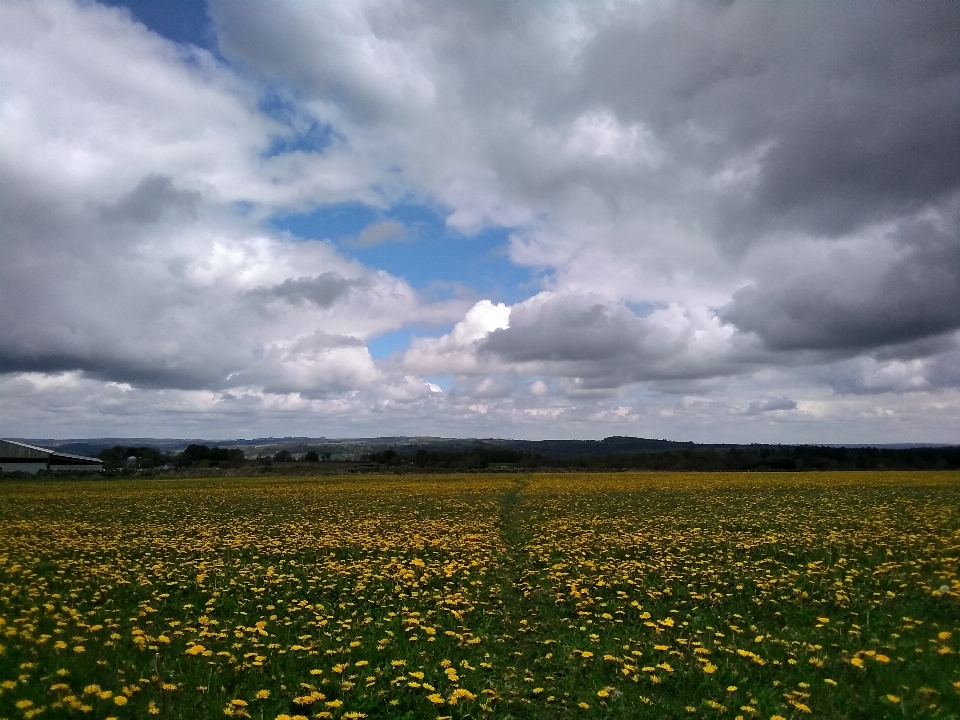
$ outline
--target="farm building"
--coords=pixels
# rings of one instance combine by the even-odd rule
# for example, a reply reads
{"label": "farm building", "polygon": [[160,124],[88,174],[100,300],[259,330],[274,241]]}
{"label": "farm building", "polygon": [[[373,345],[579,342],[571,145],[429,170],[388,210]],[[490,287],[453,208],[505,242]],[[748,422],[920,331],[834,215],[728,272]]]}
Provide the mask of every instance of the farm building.
{"label": "farm building", "polygon": [[0,440],[0,473],[7,472],[26,472],[34,474],[40,471],[69,472],[98,472],[103,470],[103,462],[96,458],[68,454],[15,441],[5,440]]}

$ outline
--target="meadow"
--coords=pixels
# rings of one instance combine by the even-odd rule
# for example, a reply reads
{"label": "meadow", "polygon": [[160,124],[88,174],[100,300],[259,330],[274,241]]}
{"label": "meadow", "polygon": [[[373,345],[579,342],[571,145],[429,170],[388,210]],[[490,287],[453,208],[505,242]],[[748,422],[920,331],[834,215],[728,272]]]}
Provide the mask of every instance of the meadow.
{"label": "meadow", "polygon": [[679,474],[660,473],[353,476],[302,478],[5,482],[0,485],[0,718],[475,718],[960,718],[960,473],[850,473]]}

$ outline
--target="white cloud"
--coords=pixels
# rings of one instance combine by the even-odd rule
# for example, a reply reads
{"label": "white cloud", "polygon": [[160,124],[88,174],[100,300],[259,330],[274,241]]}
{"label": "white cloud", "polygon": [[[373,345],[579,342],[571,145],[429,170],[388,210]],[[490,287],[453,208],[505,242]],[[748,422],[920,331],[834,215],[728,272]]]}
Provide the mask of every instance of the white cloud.
{"label": "white cloud", "polygon": [[[206,427],[254,428],[279,418],[309,426],[310,418],[350,418],[348,427],[481,434],[491,432],[596,434],[594,426],[662,436],[658,423],[702,439],[735,421],[749,433],[792,433],[796,439],[862,425],[883,433],[935,433],[956,415],[960,200],[954,93],[960,70],[954,46],[960,11],[902,5],[789,7],[753,5],[395,3],[214,2],[209,7],[225,60],[164,40],[116,9],[89,3],[6,3],[0,7],[0,183],[4,259],[0,271],[0,427],[15,427],[15,411],[56,428],[55,407],[90,424],[153,409],[162,428],[195,421]],[[268,229],[266,217],[343,202],[362,203],[383,211],[399,201],[441,208],[449,227],[469,234],[491,226],[509,228],[511,261],[545,271],[540,286],[513,288],[522,298],[510,305],[472,299],[429,303],[404,280],[345,257],[321,237],[306,241]],[[387,331],[451,326],[441,337],[421,337],[388,361],[373,360],[366,343]],[[398,220],[379,220],[358,233],[353,247],[370,249],[415,235]],[[270,152],[309,127],[330,128],[323,151]],[[289,107],[285,119],[260,109],[266,83]],[[441,391],[434,375],[451,376],[451,390]]]}

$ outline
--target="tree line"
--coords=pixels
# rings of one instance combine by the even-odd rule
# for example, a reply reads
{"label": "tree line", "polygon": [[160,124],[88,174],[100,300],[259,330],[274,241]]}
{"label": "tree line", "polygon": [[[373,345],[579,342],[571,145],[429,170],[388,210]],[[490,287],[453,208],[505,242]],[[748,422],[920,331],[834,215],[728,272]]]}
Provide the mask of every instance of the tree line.
{"label": "tree line", "polygon": [[566,457],[555,457],[505,449],[473,449],[458,451],[429,450],[424,448],[403,452],[390,449],[368,455],[369,461],[390,467],[404,466],[445,469],[488,469],[499,466],[515,466],[519,469],[577,469],[607,470],[620,469],[677,471],[793,471],[816,470],[935,470],[960,469],[960,447],[885,448],[805,446],[744,446],[688,448],[673,450]]}
{"label": "tree line", "polygon": [[[473,448],[448,451],[424,448],[386,449],[362,456],[356,461],[390,468],[452,470],[543,469],[707,471],[897,470],[935,470],[960,469],[960,447],[878,448],[869,447],[785,446],[758,446],[697,446],[667,450],[559,457],[502,448]],[[179,453],[165,453],[150,447],[115,446],[98,453],[107,470],[120,470],[127,467],[127,457],[137,457],[137,468],[148,469],[161,467],[190,468],[271,466],[275,463],[319,462],[322,454],[310,451],[297,457],[286,449],[248,460],[241,449],[192,444]]]}

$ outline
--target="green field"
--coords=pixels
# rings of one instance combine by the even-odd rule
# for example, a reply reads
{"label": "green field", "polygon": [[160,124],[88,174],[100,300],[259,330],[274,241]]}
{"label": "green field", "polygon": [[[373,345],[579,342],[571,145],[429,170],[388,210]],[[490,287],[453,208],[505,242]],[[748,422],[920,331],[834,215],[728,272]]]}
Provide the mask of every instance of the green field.
{"label": "green field", "polygon": [[960,717],[960,473],[432,475],[305,478],[9,482],[0,484],[0,718],[59,717],[274,718],[849,718]]}

